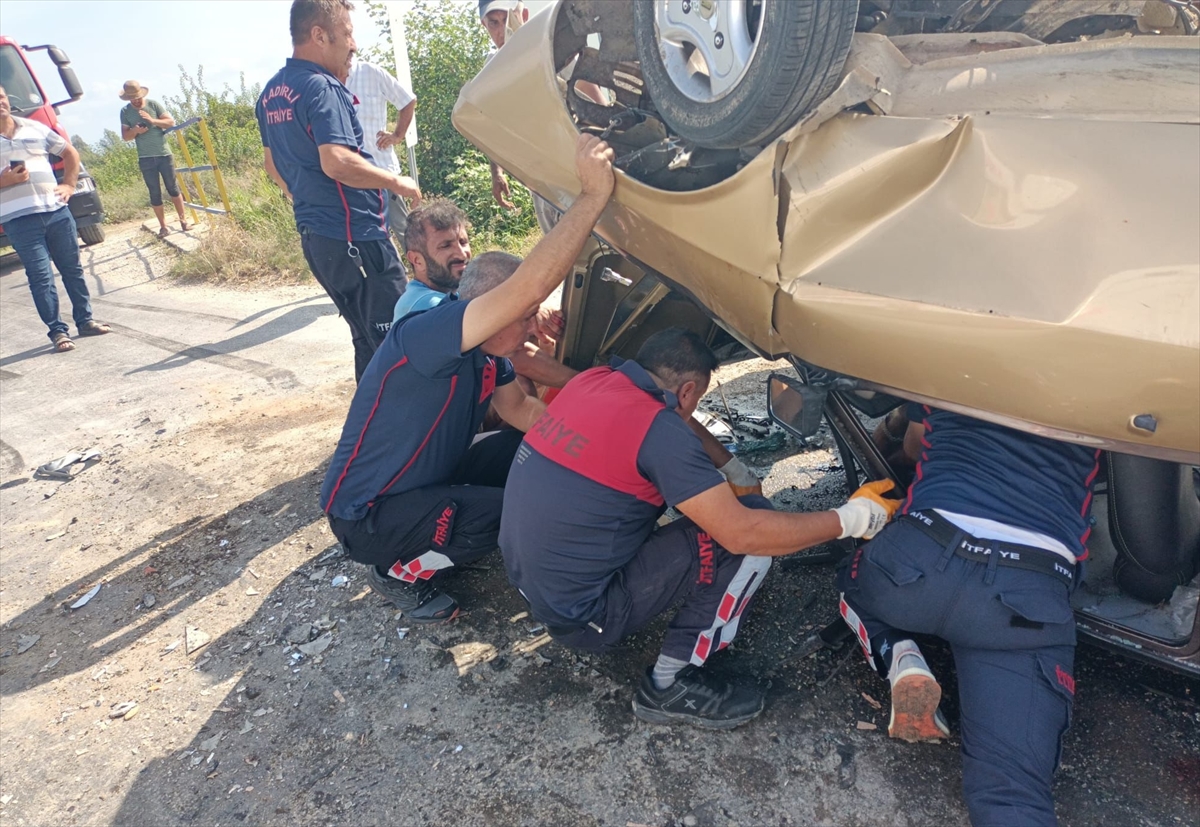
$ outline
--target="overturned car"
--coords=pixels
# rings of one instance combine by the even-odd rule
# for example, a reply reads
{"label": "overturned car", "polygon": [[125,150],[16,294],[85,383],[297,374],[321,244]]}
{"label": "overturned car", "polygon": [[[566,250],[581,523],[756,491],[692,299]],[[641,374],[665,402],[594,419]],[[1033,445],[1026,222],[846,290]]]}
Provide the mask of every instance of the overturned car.
{"label": "overturned car", "polygon": [[[869,0],[833,3],[769,0],[565,0],[530,20],[461,95],[453,117],[457,129],[554,208],[563,209],[576,197],[572,147],[580,129],[601,135],[615,147],[620,174],[612,203],[565,285],[567,328],[558,356],[579,370],[634,351],[655,331],[680,324],[700,332],[727,362],[754,355],[791,361],[796,374],[771,378],[768,391],[775,419],[803,440],[826,419],[843,454],[847,475],[906,481],[871,438],[873,422],[910,399],[1053,438],[1104,449],[1105,480],[1097,489],[1087,580],[1073,596],[1080,633],[1103,644],[1200,675],[1200,474],[1200,40],[1192,4],[1165,0]],[[573,90],[580,80],[605,89],[604,101],[592,101]]]}

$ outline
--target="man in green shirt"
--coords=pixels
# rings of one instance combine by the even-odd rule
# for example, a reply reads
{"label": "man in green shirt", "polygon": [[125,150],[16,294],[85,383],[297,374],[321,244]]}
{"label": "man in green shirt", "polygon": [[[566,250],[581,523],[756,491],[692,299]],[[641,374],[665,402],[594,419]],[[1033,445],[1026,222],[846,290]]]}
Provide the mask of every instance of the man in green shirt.
{"label": "man in green shirt", "polygon": [[192,227],[185,219],[184,202],[177,184],[172,155],[166,143],[165,130],[176,125],[173,118],[158,101],[147,99],[148,89],[133,79],[126,82],[119,98],[129,102],[120,112],[122,140],[135,141],[139,158],[139,167],[149,192],[152,207],[160,225],[159,237],[163,238],[170,233],[166,223],[162,195],[162,185],[175,206],[183,232]]}

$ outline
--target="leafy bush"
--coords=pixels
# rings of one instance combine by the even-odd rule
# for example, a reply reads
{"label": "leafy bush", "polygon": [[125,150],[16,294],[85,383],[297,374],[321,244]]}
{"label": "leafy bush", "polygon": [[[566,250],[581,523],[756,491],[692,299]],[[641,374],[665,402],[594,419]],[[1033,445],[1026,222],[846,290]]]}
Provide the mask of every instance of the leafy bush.
{"label": "leafy bush", "polygon": [[498,248],[513,252],[523,247],[528,236],[539,229],[530,192],[522,186],[512,186],[512,201],[516,207],[512,212],[498,208],[493,199],[489,161],[483,154],[472,148],[455,159],[455,169],[447,175],[447,182],[453,187],[451,196],[472,222],[472,246],[479,251]]}

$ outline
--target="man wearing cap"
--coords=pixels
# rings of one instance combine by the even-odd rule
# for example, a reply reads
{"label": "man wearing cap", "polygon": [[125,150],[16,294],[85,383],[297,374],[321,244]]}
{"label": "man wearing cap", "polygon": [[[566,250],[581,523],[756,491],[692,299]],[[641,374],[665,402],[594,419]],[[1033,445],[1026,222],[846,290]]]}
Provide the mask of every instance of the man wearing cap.
{"label": "man wearing cap", "polygon": [[373,165],[355,109],[355,98],[345,85],[356,50],[348,0],[293,0],[289,17],[294,54],[265,86],[255,109],[263,144],[265,170],[291,200],[306,262],[351,328],[355,359],[355,380],[359,380],[391,326],[393,310],[407,283],[397,251],[388,237],[386,218],[388,193],[418,201],[421,193],[412,179]]}
{"label": "man wearing cap", "polygon": [[178,215],[181,230],[186,231],[192,226],[185,220],[184,201],[177,184],[172,154],[166,143],[165,130],[175,125],[175,121],[159,102],[147,98],[149,89],[135,80],[127,80],[119,98],[129,103],[120,111],[121,134],[123,141],[134,141],[138,152],[139,167],[149,192],[151,204],[160,226],[159,238],[169,235],[163,204],[162,187],[166,189]]}

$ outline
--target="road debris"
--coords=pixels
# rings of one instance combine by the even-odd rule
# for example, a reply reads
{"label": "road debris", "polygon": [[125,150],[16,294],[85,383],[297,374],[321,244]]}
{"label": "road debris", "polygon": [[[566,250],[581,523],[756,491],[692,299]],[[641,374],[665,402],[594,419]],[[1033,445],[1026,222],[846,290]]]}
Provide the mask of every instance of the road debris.
{"label": "road debris", "polygon": [[70,609],[75,610],[83,607],[95,597],[101,589],[102,583],[97,583],[95,586],[72,604],[70,605]]}
{"label": "road debris", "polygon": [[125,701],[113,705],[108,715],[109,719],[118,719],[126,717],[137,709],[138,705],[137,701]]}
{"label": "road debris", "polygon": [[334,697],[338,702],[343,704],[346,703],[345,697],[343,695],[337,688],[333,692]]}
{"label": "road debris", "polygon": [[337,575],[332,579],[331,584],[332,587],[337,588],[345,585],[349,582],[349,578],[344,575]]}
{"label": "road debris", "polygon": [[[33,475],[35,479],[67,482],[71,480],[80,473],[98,463],[101,457],[100,452],[96,449],[89,449],[85,451],[74,451],[37,467]],[[83,467],[72,473],[70,467],[74,465],[83,463]]]}
{"label": "road debris", "polygon": [[156,599],[153,593],[148,592],[143,595],[142,602],[142,606],[145,608],[151,608],[156,604]]}
{"label": "road debris", "polygon": [[30,635],[22,635],[18,637],[17,644],[17,655],[23,654],[35,645],[41,638],[37,633]]}
{"label": "road debris", "polygon": [[241,735],[247,734],[255,728],[253,724],[248,721],[246,721],[240,729],[238,734]]}
{"label": "road debris", "polygon": [[180,646],[183,641],[181,639],[177,639],[165,647],[163,653],[167,654],[172,652]]}
{"label": "road debris", "polygon": [[55,649],[50,655],[46,664],[39,669],[39,673],[44,673],[54,668],[62,659]]}
{"label": "road debris", "polygon": [[862,696],[867,703],[875,709],[882,709],[882,704],[877,700],[870,695],[865,692],[861,692]]}
{"label": "road debris", "polygon": [[312,656],[320,654],[329,648],[332,642],[332,633],[326,632],[310,642],[299,645],[297,649],[305,655]]}
{"label": "road debris", "polygon": [[211,641],[211,635],[195,627],[187,626],[185,629],[185,652],[190,655],[206,645]]}
{"label": "road debris", "polygon": [[252,587],[247,587],[245,594],[248,596],[256,596],[260,594],[258,590]]}
{"label": "road debris", "polygon": [[856,722],[856,729],[863,731],[873,731],[878,729],[877,725],[870,722],[860,720]]}
{"label": "road debris", "polygon": [[[217,746],[225,734],[224,732],[220,732],[204,741],[199,744],[199,748],[201,751],[211,753]],[[210,754],[209,760],[211,761],[212,757]]]}
{"label": "road debris", "polygon": [[195,574],[187,574],[178,578],[168,585],[168,589],[173,589],[181,587],[189,583],[195,578]]}

